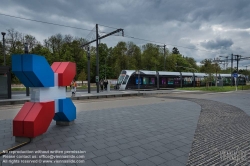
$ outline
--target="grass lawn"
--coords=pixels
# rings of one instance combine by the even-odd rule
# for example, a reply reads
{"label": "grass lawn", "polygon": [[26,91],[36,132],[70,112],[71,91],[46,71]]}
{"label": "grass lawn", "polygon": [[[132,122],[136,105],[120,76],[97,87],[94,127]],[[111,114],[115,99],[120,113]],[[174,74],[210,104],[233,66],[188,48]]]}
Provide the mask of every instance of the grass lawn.
{"label": "grass lawn", "polygon": [[[206,91],[221,92],[234,91],[236,90],[235,86],[229,86],[217,87],[214,86],[210,87],[192,87],[178,88],[178,90],[191,90],[191,91],[193,90]],[[250,85],[239,85],[237,88],[237,90],[250,90]]]}

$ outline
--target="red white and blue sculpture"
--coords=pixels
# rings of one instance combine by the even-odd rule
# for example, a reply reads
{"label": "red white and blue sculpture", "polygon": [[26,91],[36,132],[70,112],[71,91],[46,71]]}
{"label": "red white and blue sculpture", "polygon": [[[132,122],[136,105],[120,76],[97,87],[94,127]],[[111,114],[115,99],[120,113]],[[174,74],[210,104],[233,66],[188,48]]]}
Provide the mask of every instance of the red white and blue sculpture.
{"label": "red white and blue sculpture", "polygon": [[31,91],[31,97],[30,102],[26,102],[16,116],[13,121],[13,136],[20,137],[26,137],[33,138],[41,135],[46,132],[53,118],[56,122],[73,122],[76,118],[76,108],[71,99],[66,97],[66,93],[65,86],[69,86],[71,82],[75,76],[76,72],[76,64],[72,62],[54,62],[51,67],[45,58],[45,57],[37,55],[31,54],[22,54],[18,55],[12,55],[12,71],[18,78],[26,87],[30,87]]}

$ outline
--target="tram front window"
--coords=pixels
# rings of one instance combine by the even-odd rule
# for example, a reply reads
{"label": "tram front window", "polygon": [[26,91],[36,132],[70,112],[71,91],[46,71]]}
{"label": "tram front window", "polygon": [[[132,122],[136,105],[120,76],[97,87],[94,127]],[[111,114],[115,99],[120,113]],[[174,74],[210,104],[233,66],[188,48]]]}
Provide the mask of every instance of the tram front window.
{"label": "tram front window", "polygon": [[126,84],[128,80],[129,76],[127,74],[125,78],[126,79],[124,79],[122,84]]}
{"label": "tram front window", "polygon": [[120,75],[118,79],[117,84],[121,84],[125,76],[126,75]]}

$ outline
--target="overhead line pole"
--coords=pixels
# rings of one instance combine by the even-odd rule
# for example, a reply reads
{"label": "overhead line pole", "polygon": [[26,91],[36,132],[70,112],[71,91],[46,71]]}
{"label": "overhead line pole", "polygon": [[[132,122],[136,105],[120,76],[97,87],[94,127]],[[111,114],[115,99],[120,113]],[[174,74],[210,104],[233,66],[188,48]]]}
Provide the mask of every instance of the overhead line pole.
{"label": "overhead line pole", "polygon": [[166,45],[164,43],[164,72],[166,69],[166,60],[165,51]]}
{"label": "overhead line pole", "polygon": [[233,81],[232,83],[233,79],[232,73],[233,71],[232,72],[233,68],[233,54],[231,54],[231,68],[230,73],[231,71],[230,75],[231,73],[231,87],[232,85]]}
{"label": "overhead line pole", "polygon": [[164,55],[163,53],[164,57],[164,72],[166,69],[166,56],[165,55],[166,45],[164,44],[163,46],[162,45],[158,45],[156,46],[161,47],[165,48],[163,50]]}
{"label": "overhead line pole", "polygon": [[96,81],[97,89],[97,93],[99,93],[99,60],[98,49],[99,51],[98,44],[98,24],[96,24],[96,78],[97,76]]}
{"label": "overhead line pole", "polygon": [[98,46],[99,48],[98,40],[102,39],[109,36],[119,32],[122,31],[122,36],[124,36],[124,34],[123,29],[118,29],[103,36],[99,37],[98,32],[98,24],[96,24],[96,39],[86,43],[81,46],[83,47],[90,44],[94,42],[96,42],[96,81],[97,89],[97,93],[99,93],[99,63]]}

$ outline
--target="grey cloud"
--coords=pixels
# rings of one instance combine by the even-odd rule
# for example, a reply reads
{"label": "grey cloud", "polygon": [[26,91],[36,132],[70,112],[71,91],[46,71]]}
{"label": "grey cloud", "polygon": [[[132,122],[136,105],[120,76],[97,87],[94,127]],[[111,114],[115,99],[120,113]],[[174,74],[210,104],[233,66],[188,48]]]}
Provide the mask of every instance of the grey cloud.
{"label": "grey cloud", "polygon": [[[245,0],[236,1],[228,0],[211,0],[207,1],[199,0],[186,1],[180,0],[156,0],[152,1],[146,0],[128,0],[124,1],[112,0],[76,0],[72,1],[66,0],[44,0],[40,1],[24,0],[1,0],[0,12],[16,13],[12,15],[44,21],[89,29],[93,29],[96,23],[118,28],[124,28],[126,35],[159,42],[187,47],[193,47],[197,49],[205,49],[217,50],[226,48],[230,51],[237,52],[236,46],[243,48],[242,52],[246,53],[250,51],[248,47],[238,43],[235,37],[237,34],[224,31],[220,32],[214,32],[211,27],[217,25],[231,29],[245,29],[250,27],[250,21],[249,17],[250,5],[249,1]],[[23,33],[31,34],[40,39],[46,38],[57,33],[68,34],[79,37],[86,37],[90,31],[84,31],[32,22],[6,17],[0,15],[0,29],[3,30],[13,28]],[[136,44],[142,45],[148,42],[128,38],[114,37],[109,37],[103,40],[109,47],[113,46],[119,41],[132,41]],[[199,51],[191,49],[178,48],[184,56],[202,57],[206,58],[214,54],[204,51]],[[115,30],[105,27],[101,27],[106,33]],[[247,42],[249,37],[242,35],[240,40]],[[205,25],[209,28],[203,31],[199,29]],[[182,38],[189,38],[190,40],[183,41]],[[75,18],[76,22],[69,21]],[[204,40],[207,39],[207,42],[199,42]],[[220,39],[216,38],[220,35]],[[224,49],[223,53],[227,53]]]}
{"label": "grey cloud", "polygon": [[232,39],[226,39],[216,38],[215,40],[211,40],[199,43],[202,44],[200,45],[207,49],[226,49],[232,46],[233,44],[233,43]]}

